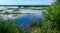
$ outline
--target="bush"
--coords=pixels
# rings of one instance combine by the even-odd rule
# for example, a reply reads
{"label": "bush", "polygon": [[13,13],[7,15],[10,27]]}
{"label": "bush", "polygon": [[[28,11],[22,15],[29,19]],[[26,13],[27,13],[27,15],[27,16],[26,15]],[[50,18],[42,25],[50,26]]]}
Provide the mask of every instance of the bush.
{"label": "bush", "polygon": [[0,16],[0,33],[20,33],[20,27],[19,29],[18,25],[16,25],[13,21],[9,20],[3,20]]}
{"label": "bush", "polygon": [[56,0],[50,7],[46,8],[46,12],[43,11],[43,17],[42,24],[43,28],[42,26],[43,32],[44,33],[60,33],[60,0]]}

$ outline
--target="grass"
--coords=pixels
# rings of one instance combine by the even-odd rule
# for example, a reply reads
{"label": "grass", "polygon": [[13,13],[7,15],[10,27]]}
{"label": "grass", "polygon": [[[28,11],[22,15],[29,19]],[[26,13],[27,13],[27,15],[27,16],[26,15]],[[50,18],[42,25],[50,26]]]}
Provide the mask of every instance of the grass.
{"label": "grass", "polygon": [[1,16],[0,19],[0,33],[20,33],[20,29],[18,25],[17,25],[12,21],[8,19],[9,20],[4,20]]}

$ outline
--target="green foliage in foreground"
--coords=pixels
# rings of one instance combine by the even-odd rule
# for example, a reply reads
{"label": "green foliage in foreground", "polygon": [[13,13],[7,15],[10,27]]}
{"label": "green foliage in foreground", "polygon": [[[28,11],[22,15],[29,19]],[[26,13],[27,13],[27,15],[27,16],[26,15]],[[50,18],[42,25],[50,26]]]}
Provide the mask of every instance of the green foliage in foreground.
{"label": "green foliage in foreground", "polygon": [[56,0],[52,5],[53,6],[48,7],[45,12],[43,10],[43,17],[42,24],[41,33],[60,33],[60,0]]}
{"label": "green foliage in foreground", "polygon": [[3,20],[0,16],[0,33],[20,33],[20,29],[13,21],[9,20]]}

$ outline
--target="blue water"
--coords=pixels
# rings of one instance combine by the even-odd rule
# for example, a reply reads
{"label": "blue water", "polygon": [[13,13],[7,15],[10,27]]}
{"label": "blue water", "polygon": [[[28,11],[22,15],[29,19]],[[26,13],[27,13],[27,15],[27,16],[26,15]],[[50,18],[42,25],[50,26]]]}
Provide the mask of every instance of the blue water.
{"label": "blue water", "polygon": [[25,13],[32,13],[30,14],[22,14],[14,19],[15,22],[20,25],[29,24],[33,22],[34,20],[35,22],[35,19],[39,21],[41,20],[41,12],[42,14],[41,10],[23,10],[20,12]]}
{"label": "blue water", "polygon": [[[40,20],[41,16],[39,17],[37,17],[37,15],[34,15],[24,14],[14,19],[14,21],[18,24],[29,24],[34,21],[36,20],[34,19],[39,20]],[[38,16],[39,16],[40,15],[38,15]]]}
{"label": "blue water", "polygon": [[27,33],[31,33],[30,24],[34,21],[36,21],[34,19],[38,20],[40,23],[41,17],[40,15],[32,15],[28,14],[24,14],[14,19],[15,22],[19,25],[20,25],[21,31],[21,33],[23,33],[26,29]]}

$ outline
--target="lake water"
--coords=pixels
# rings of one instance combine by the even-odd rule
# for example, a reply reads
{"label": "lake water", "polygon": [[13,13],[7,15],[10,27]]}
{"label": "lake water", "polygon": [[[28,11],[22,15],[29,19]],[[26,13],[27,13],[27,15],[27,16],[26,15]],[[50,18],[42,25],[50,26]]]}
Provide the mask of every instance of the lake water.
{"label": "lake water", "polygon": [[[20,9],[19,13],[20,12],[21,13],[25,13],[23,14],[17,14],[17,16],[13,16],[16,14],[8,14],[10,15],[1,14],[2,17],[4,17],[2,18],[6,20],[8,18],[15,20],[16,23],[19,24],[25,24],[23,23],[27,24],[26,23],[28,24],[35,19],[38,20],[40,20],[42,17],[42,10],[37,10],[25,9]],[[8,12],[12,12],[12,10],[7,10]],[[28,13],[30,14],[25,14],[27,13]]]}
{"label": "lake water", "polygon": [[[4,17],[4,19],[11,18],[15,18],[21,16],[22,16],[27,13],[31,14],[32,15],[33,14],[37,16],[38,17],[40,17],[42,14],[42,10],[37,10],[25,9],[20,9],[20,11],[18,12],[23,13],[25,14],[23,14],[18,15],[17,13],[18,16],[13,17],[14,14],[4,15],[6,14],[2,15],[2,14],[0,15]],[[6,10],[11,13],[13,10]],[[5,12],[5,11],[4,10],[4,12]]]}
{"label": "lake water", "polygon": [[[37,25],[39,25],[39,23],[41,21],[41,17],[42,17],[42,10],[27,10],[27,9],[24,9],[24,10],[20,11],[21,13],[30,13],[30,14],[22,14],[18,16],[14,19],[15,22],[20,25],[21,28],[21,31],[23,33],[26,30],[27,31],[27,33],[30,33],[31,32],[30,25],[31,23],[33,23],[35,20],[36,19],[38,24]],[[27,30],[26,29],[27,29]]]}

